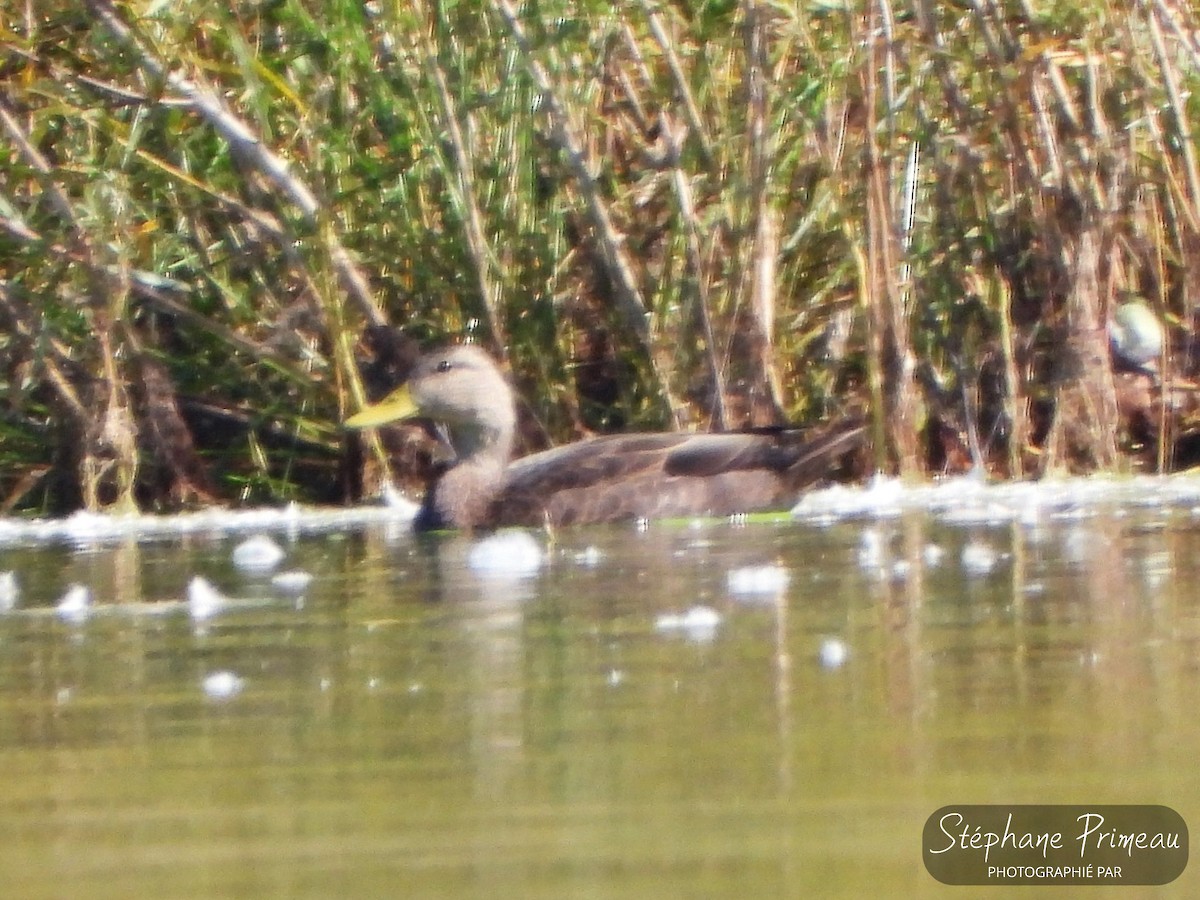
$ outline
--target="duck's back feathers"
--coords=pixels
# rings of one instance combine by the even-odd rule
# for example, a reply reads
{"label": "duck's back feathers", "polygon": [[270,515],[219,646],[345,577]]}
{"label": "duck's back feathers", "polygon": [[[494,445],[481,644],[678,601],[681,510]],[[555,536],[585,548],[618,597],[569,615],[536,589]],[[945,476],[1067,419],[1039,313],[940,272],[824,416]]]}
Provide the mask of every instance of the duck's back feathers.
{"label": "duck's back feathers", "polygon": [[494,497],[488,518],[491,525],[580,524],[652,518],[732,514],[786,506],[796,500],[799,490],[830,473],[842,456],[862,443],[863,428],[852,424],[815,439],[794,431],[705,434],[637,434],[600,437],[526,457],[509,465],[502,488]]}

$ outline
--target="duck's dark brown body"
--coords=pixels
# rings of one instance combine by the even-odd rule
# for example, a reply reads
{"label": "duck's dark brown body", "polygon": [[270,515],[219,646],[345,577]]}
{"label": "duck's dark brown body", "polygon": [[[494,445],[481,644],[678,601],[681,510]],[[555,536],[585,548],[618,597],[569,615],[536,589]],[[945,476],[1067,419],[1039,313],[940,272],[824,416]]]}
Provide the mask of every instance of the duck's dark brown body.
{"label": "duck's dark brown body", "polygon": [[600,437],[516,460],[503,471],[502,479],[489,488],[480,483],[475,496],[493,495],[484,505],[465,504],[443,477],[431,484],[417,526],[424,529],[548,524],[558,526],[692,516],[717,516],[784,508],[796,503],[800,491],[831,472],[839,458],[861,443],[863,430],[856,425],[817,440],[805,441],[795,431],[776,434],[637,434]]}
{"label": "duck's dark brown body", "polygon": [[711,434],[648,433],[604,436],[509,461],[515,418],[511,390],[494,363],[476,347],[457,347],[421,359],[404,389],[347,421],[351,427],[371,427],[396,418],[424,416],[445,425],[457,458],[431,481],[415,526],[421,530],[489,528],[508,525],[559,526],[670,517],[717,516],[785,508],[796,502],[800,491],[828,474],[845,454],[862,444],[864,428],[849,424],[814,439],[794,430]]}

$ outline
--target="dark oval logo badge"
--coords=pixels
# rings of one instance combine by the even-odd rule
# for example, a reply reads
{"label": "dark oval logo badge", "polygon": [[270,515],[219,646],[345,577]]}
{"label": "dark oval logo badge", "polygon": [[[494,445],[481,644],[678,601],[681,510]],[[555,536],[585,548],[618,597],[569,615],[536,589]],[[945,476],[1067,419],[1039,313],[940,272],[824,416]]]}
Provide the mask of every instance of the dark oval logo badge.
{"label": "dark oval logo badge", "polygon": [[922,839],[924,864],[934,879],[950,885],[1161,885],[1173,881],[1184,871],[1188,860],[1188,828],[1182,817],[1170,807],[1155,805],[968,805],[942,807],[925,822]]}

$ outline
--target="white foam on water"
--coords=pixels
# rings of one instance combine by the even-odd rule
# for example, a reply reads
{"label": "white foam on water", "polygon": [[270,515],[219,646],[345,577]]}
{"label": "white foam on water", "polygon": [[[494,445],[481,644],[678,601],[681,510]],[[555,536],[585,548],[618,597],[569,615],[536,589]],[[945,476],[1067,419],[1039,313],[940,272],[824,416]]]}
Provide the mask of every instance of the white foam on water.
{"label": "white foam on water", "polygon": [[208,581],[202,577],[198,576],[192,578],[187,587],[187,602],[189,613],[195,621],[204,621],[215,615],[229,603],[229,599],[222,594]]}
{"label": "white foam on water", "polygon": [[1031,526],[1047,518],[1085,518],[1098,512],[1101,507],[1124,505],[1200,509],[1200,475],[1181,472],[1173,475],[1093,476],[1022,482],[987,482],[973,475],[945,478],[921,484],[906,484],[898,479],[878,476],[864,486],[839,485],[806,492],[791,511],[793,518],[823,524],[844,519],[860,518],[889,519],[909,510],[926,510],[941,520],[954,525],[1000,525],[1012,521]]}
{"label": "white foam on water", "polygon": [[818,658],[822,667],[828,669],[840,668],[848,660],[850,653],[848,645],[840,638],[831,637],[823,640],[818,651]]}
{"label": "white foam on water", "polygon": [[216,701],[223,701],[231,699],[241,693],[245,686],[245,679],[230,670],[220,670],[206,675],[201,684],[204,694],[210,699]]}
{"label": "white foam on water", "polygon": [[604,554],[595,545],[590,545],[583,550],[578,552],[573,555],[573,560],[577,564],[587,568],[594,568],[602,561]]}
{"label": "white foam on water", "polygon": [[264,572],[272,570],[280,564],[285,556],[284,550],[269,536],[258,534],[243,541],[233,550],[232,558],[235,566],[244,571],[253,572]]}
{"label": "white foam on water", "polygon": [[961,553],[961,562],[964,570],[968,576],[981,577],[990,573],[995,567],[999,559],[999,554],[994,548],[987,544],[979,541],[972,541],[965,545]]}
{"label": "white foam on water", "polygon": [[287,593],[299,594],[304,592],[311,584],[314,579],[313,574],[300,570],[290,570],[273,574],[270,580],[272,585],[278,589]]}
{"label": "white foam on water", "polygon": [[681,613],[669,613],[658,616],[655,621],[655,629],[662,633],[678,633],[692,640],[701,641],[712,640],[722,621],[722,615],[713,608],[697,604]]}
{"label": "white foam on water", "polygon": [[410,501],[406,505],[344,508],[301,507],[298,503],[276,508],[241,510],[214,509],[166,516],[143,514],[128,515],[79,512],[65,518],[27,519],[0,518],[0,546],[47,543],[66,543],[83,547],[109,544],[130,538],[143,539],[200,534],[217,536],[248,533],[279,532],[290,534],[339,531],[379,524],[400,524],[409,529],[418,507]]}
{"label": "white foam on water", "polygon": [[20,598],[20,587],[15,572],[11,571],[0,572],[0,612],[9,612],[18,606]]}
{"label": "white foam on water", "polygon": [[92,595],[89,588],[80,584],[72,584],[56,604],[55,609],[58,616],[66,621],[80,622],[87,618],[91,611],[92,603]]}
{"label": "white foam on water", "polygon": [[536,574],[544,564],[545,554],[541,545],[529,532],[521,529],[504,529],[474,543],[468,552],[467,565],[476,575],[484,577],[513,578],[525,578]]}
{"label": "white foam on water", "polygon": [[866,528],[860,535],[859,546],[857,552],[857,558],[860,568],[872,572],[878,572],[883,569],[887,556],[886,542],[882,533],[877,528]]}
{"label": "white foam on water", "polygon": [[776,595],[785,590],[790,582],[790,572],[784,567],[776,565],[762,565],[737,568],[727,572],[726,582],[729,592],[736,595]]}

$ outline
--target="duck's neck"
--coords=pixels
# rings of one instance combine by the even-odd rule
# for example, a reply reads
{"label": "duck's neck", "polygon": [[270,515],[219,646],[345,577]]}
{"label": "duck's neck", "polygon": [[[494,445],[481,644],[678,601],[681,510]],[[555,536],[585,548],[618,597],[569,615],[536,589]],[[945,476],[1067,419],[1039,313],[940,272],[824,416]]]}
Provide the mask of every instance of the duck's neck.
{"label": "duck's neck", "polygon": [[513,442],[513,428],[509,423],[497,424],[488,424],[473,422],[447,426],[448,437],[459,465],[474,462],[480,463],[486,461],[490,464],[498,464],[501,468],[506,467],[511,458]]}
{"label": "duck's neck", "polygon": [[448,437],[455,454],[455,461],[427,486],[425,501],[416,526],[422,530],[451,528],[468,529],[488,525],[492,514],[492,503],[503,487],[506,468],[510,459],[513,440],[511,429],[472,425],[457,428],[447,427]]}

